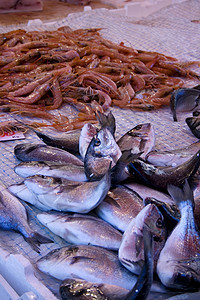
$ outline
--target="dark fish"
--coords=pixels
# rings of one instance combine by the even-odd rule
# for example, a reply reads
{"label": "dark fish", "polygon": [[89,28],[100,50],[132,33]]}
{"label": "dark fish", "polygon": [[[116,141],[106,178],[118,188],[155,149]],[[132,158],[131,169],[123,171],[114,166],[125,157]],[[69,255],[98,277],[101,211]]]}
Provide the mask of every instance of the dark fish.
{"label": "dark fish", "polygon": [[149,152],[146,157],[146,161],[156,166],[172,166],[174,167],[181,164],[185,162],[198,151],[200,150],[200,141],[197,141],[185,147],[180,148],[171,150],[161,151],[161,150]]}
{"label": "dark fish", "polygon": [[157,273],[162,283],[166,286],[170,288],[184,290],[197,290],[200,286],[200,235],[195,223],[194,214],[194,200],[192,191],[186,179],[182,188],[172,185],[168,185],[168,191],[176,202],[181,212],[181,219],[168,238],[163,249],[161,251],[157,265]]}
{"label": "dark fish", "polygon": [[44,161],[45,162],[32,161],[30,162],[22,162],[16,166],[15,166],[14,170],[18,175],[23,177],[27,177],[35,175],[40,175],[56,177],[64,178],[69,180],[78,181],[87,181],[87,178],[85,174],[84,166],[80,166],[70,163],[60,164],[60,163]]}
{"label": "dark fish", "polygon": [[116,228],[123,232],[125,231],[128,225],[132,219],[136,217],[139,212],[141,211],[144,206],[142,199],[137,193],[133,191],[128,188],[120,185],[110,189],[105,199],[101,203],[95,210],[98,216]]}
{"label": "dark fish", "polygon": [[29,244],[32,248],[34,250],[39,253],[40,252],[39,248],[40,244],[47,243],[52,243],[53,241],[37,232],[33,231],[30,227],[28,223],[27,213],[25,208],[17,198],[10,193],[7,189],[3,189],[0,193],[0,228],[6,230],[13,230],[21,234],[24,238]]}
{"label": "dark fish", "polygon": [[189,118],[185,118],[187,119],[185,120],[187,124],[191,131],[194,135],[196,137],[199,139],[200,139],[200,118],[198,117],[187,117]]}
{"label": "dark fish", "polygon": [[160,189],[162,190],[166,190],[168,184],[173,184],[178,186],[184,183],[185,179],[190,180],[195,173],[198,169],[200,164],[200,149],[196,154],[192,156],[189,160],[182,164],[176,167],[163,167],[155,166],[144,161],[140,159],[137,159],[129,164],[130,168],[135,175],[146,184]]}
{"label": "dark fish", "polygon": [[37,217],[41,223],[51,230],[54,233],[62,238],[66,241],[71,244],[93,245],[103,247],[112,250],[118,250],[122,239],[122,234],[117,230],[106,222],[97,217],[89,215],[74,214],[66,213],[65,214],[57,213],[52,214],[46,213],[41,213],[37,215]]}
{"label": "dark fish", "polygon": [[132,289],[129,292],[124,299],[125,300],[146,300],[150,292],[151,287],[153,282],[153,272],[154,266],[153,259],[154,261],[153,248],[153,237],[152,233],[148,229],[144,227],[143,232],[144,253],[144,261],[143,266],[136,283]]}
{"label": "dark fish", "polygon": [[119,249],[118,254],[119,259],[123,266],[127,268],[127,269],[135,274],[140,274],[144,261],[144,256],[143,229],[146,228],[150,231],[155,239],[154,248],[153,258],[155,268],[161,250],[165,244],[166,236],[166,230],[163,217],[158,208],[153,204],[149,204],[143,208],[138,214],[129,224],[127,228],[123,234],[122,241]]}
{"label": "dark fish", "polygon": [[136,126],[129,131],[120,138],[117,142],[117,143],[123,153],[124,150],[129,150],[131,149],[132,154],[142,153],[141,157],[145,159],[146,154],[151,151],[155,145],[155,135],[154,130],[152,124],[148,123],[143,123],[145,124],[140,124]]}
{"label": "dark fish", "polygon": [[199,105],[200,95],[200,90],[193,88],[181,88],[172,92],[170,100],[170,108],[173,115],[173,120],[176,121],[177,121],[177,117],[176,112],[179,111],[190,111],[194,109]]}
{"label": "dark fish", "polygon": [[16,158],[22,161],[48,161],[62,163],[74,163],[72,164],[83,166],[83,162],[78,158],[72,154],[64,150],[53,147],[43,144],[26,143],[22,143],[15,146],[14,151]]}

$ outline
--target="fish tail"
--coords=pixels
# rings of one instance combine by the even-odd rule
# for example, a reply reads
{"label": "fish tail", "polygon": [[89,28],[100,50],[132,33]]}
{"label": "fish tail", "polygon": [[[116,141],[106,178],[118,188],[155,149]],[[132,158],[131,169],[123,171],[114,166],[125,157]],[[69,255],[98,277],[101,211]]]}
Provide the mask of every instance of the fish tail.
{"label": "fish tail", "polygon": [[168,185],[168,191],[173,200],[175,201],[178,207],[183,206],[189,201],[193,207],[194,209],[194,199],[193,192],[187,180],[185,180],[185,182],[183,186],[181,187],[175,186],[171,184]]}
{"label": "fish tail", "polygon": [[116,124],[115,119],[112,113],[113,112],[109,112],[109,114],[107,115],[104,114],[99,111],[98,111],[94,114],[96,114],[96,117],[102,128],[107,128],[112,134],[114,136],[116,129]]}
{"label": "fish tail", "polygon": [[25,237],[25,239],[27,242],[32,248],[32,249],[38,253],[40,253],[39,245],[40,246],[42,244],[49,243],[53,243],[53,241],[49,238],[42,235],[36,232],[33,232],[29,237]]}

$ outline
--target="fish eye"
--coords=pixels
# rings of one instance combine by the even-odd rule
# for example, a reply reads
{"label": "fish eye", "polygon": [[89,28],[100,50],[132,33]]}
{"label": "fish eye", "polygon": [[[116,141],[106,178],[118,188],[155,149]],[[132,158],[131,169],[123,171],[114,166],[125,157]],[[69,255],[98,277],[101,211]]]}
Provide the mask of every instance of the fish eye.
{"label": "fish eye", "polygon": [[101,143],[100,139],[98,138],[96,138],[94,142],[94,146],[99,146]]}
{"label": "fish eye", "polygon": [[133,129],[138,130],[140,130],[142,127],[142,125],[138,125]]}
{"label": "fish eye", "polygon": [[163,226],[163,222],[161,218],[160,218],[156,221],[156,225],[158,228],[162,228]]}

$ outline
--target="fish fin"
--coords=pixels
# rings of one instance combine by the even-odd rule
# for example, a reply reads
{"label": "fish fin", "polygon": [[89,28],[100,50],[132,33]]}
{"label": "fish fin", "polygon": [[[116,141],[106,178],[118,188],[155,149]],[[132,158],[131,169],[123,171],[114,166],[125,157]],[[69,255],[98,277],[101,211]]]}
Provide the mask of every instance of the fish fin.
{"label": "fish fin", "polygon": [[143,238],[142,236],[137,234],[138,233],[134,233],[135,237],[135,243],[136,253],[136,257],[139,255],[142,249],[143,242]]}
{"label": "fish fin", "polygon": [[99,122],[101,126],[101,128],[107,128],[112,134],[114,136],[116,128],[116,124],[115,119],[112,113],[113,112],[109,112],[109,114],[107,115],[104,114],[99,111],[98,111],[94,114],[96,114],[96,117]]}
{"label": "fish fin", "polygon": [[183,186],[181,187],[175,186],[171,184],[169,184],[167,188],[168,190],[168,192],[177,205],[178,207],[184,204],[181,204],[189,201],[190,201],[194,209],[194,198],[192,190],[187,180],[185,180],[185,182]]}
{"label": "fish fin", "polygon": [[28,237],[24,237],[27,242],[32,248],[32,249],[38,253],[40,253],[40,249],[39,248],[40,244],[51,243],[53,243],[53,241],[49,238],[42,235],[36,232],[32,232],[34,233],[32,235]]}

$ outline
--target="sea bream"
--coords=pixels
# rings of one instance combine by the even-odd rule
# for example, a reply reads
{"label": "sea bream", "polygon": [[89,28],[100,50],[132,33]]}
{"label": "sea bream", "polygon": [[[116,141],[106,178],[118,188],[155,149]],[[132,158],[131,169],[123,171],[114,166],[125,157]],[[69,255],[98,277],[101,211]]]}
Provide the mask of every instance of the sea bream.
{"label": "sea bream", "polygon": [[83,163],[79,158],[72,154],[62,149],[57,148],[49,146],[44,144],[28,143],[20,143],[22,144],[17,144],[14,149],[14,153],[17,159],[21,160],[22,161],[29,161],[27,162],[34,161],[48,161],[60,163],[72,163],[78,165],[83,166]]}
{"label": "sea bream", "polygon": [[122,233],[117,230],[106,222],[97,217],[90,215],[75,214],[65,213],[64,214],[60,213],[41,213],[36,215],[39,221],[54,233],[62,238],[66,241],[71,244],[93,245],[103,247],[112,250],[118,250],[121,242],[122,237]]}
{"label": "sea bream", "polygon": [[32,248],[34,250],[39,253],[40,252],[39,245],[45,243],[52,243],[52,240],[38,233],[31,229],[28,223],[28,219],[26,210],[19,200],[6,189],[2,189],[0,192],[0,228],[6,230],[13,230],[21,234],[27,242]]}
{"label": "sea bream", "polygon": [[101,180],[97,181],[89,182],[84,182],[72,181],[61,178],[57,178],[48,176],[37,175],[28,177],[24,180],[24,183],[31,192],[35,195],[39,202],[48,207],[55,210],[69,212],[87,213],[93,209],[101,203],[105,197],[107,193],[110,188],[110,172],[108,171]]}
{"label": "sea bream", "polygon": [[118,256],[121,263],[130,271],[138,275],[141,271],[144,261],[144,252],[143,231],[144,227],[148,229],[156,240],[154,244],[154,251],[153,255],[154,265],[155,266],[159,256],[160,252],[164,245],[166,238],[166,229],[164,223],[164,219],[162,215],[158,209],[154,204],[149,204],[143,208],[138,214],[129,224],[127,228],[123,234],[122,241],[118,252]]}
{"label": "sea bream", "polygon": [[170,194],[177,203],[181,213],[181,219],[168,238],[160,254],[157,265],[157,273],[162,283],[169,288],[184,290],[192,290],[200,287],[200,235],[195,223],[194,214],[194,200],[192,191],[186,179],[183,188],[172,185],[167,186]]}
{"label": "sea bream", "polygon": [[60,164],[60,163],[44,161],[42,162],[34,161],[30,161],[32,162],[22,162],[16,166],[14,167],[14,171],[20,176],[25,178],[31,176],[36,175],[40,175],[56,177],[64,178],[69,180],[82,181],[87,181],[87,178],[85,173],[84,166],[74,165],[76,164],[70,163],[66,163]]}

